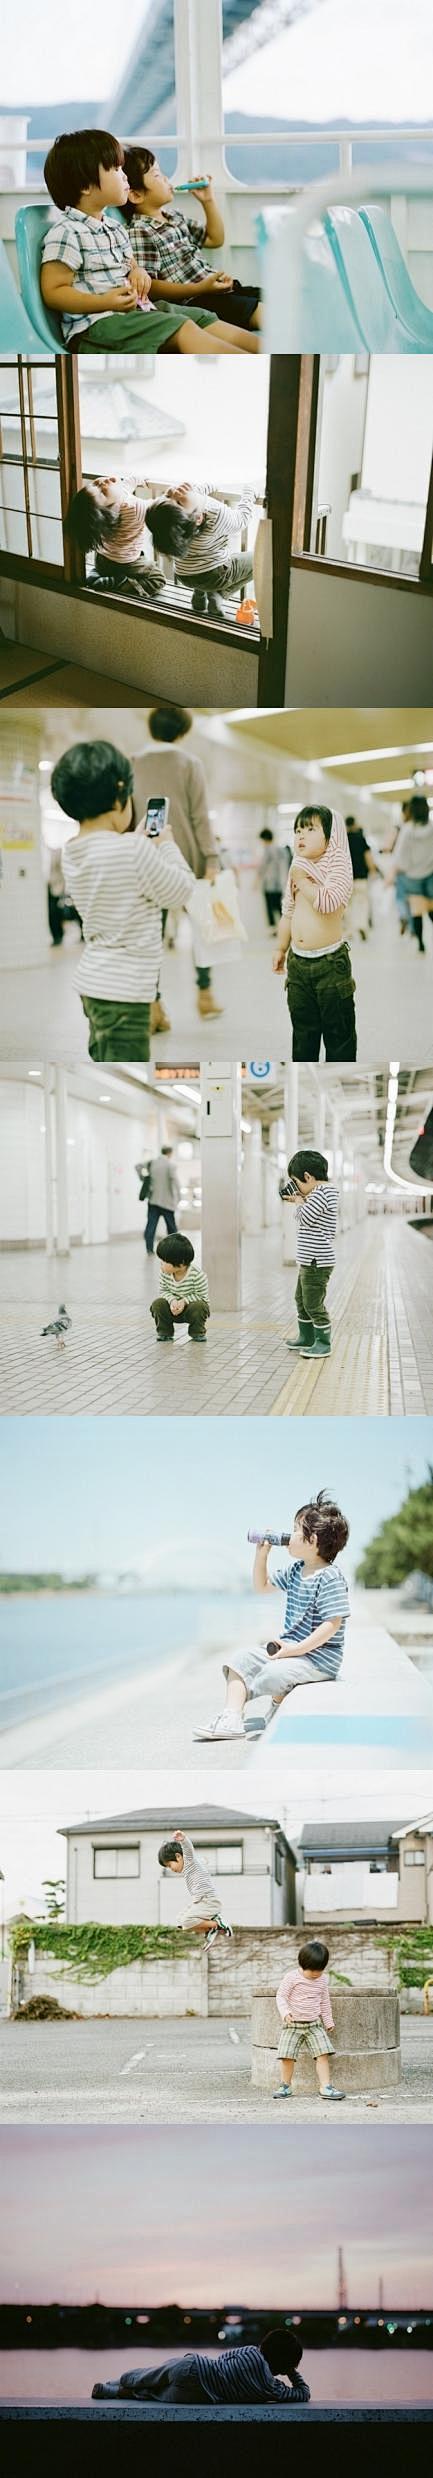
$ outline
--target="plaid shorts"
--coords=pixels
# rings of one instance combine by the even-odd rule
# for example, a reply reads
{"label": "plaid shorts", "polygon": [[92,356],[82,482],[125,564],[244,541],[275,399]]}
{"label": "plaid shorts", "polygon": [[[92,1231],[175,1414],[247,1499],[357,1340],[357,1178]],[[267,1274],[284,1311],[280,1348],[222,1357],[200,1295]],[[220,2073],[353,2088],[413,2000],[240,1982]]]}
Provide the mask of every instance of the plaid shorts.
{"label": "plaid shorts", "polygon": [[334,2054],[333,2045],[326,2030],[321,2023],[288,2023],[283,2025],[277,2053],[279,2058],[290,2058],[297,2059],[304,2047],[314,2058],[326,2053]]}

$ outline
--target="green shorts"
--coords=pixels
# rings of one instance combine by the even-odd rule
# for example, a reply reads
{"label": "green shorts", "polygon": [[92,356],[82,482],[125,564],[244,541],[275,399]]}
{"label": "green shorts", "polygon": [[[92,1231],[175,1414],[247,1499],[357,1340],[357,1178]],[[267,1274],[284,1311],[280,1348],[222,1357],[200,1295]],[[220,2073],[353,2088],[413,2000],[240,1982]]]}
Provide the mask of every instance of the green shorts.
{"label": "green shorts", "polygon": [[69,349],[79,352],[133,352],[139,354],[157,354],[188,320],[203,328],[215,325],[217,314],[185,304],[172,311],[156,307],[144,315],[134,310],[114,314],[108,313],[92,321],[87,329],[78,333],[76,340],[69,338]]}

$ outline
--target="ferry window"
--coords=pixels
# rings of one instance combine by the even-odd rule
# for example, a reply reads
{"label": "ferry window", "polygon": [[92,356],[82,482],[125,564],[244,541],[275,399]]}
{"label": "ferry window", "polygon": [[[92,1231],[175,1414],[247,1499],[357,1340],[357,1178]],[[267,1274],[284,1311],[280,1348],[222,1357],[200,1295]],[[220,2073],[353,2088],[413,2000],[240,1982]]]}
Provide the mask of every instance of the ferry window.
{"label": "ferry window", "polygon": [[0,363],[0,548],[2,552],[23,557],[33,564],[48,563],[57,567],[63,564],[59,422],[55,372],[52,361],[5,360]]}
{"label": "ferry window", "polygon": [[414,580],[425,573],[426,531],[430,489],[433,437],[433,356],[417,356],[415,371],[411,357],[361,355],[322,359],[320,370],[310,544],[312,553],[330,562],[371,569]]}

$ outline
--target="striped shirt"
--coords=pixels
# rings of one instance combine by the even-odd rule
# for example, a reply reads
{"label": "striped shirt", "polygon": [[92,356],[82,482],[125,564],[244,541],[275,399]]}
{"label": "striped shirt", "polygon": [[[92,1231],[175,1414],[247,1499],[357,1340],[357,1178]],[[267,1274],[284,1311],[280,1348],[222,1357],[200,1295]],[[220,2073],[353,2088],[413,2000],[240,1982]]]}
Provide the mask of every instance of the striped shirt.
{"label": "striped shirt", "polygon": [[334,1678],[338,1675],[343,1656],[346,1619],[349,1611],[348,1589],[344,1576],[336,1565],[324,1566],[309,1574],[305,1572],[303,1561],[297,1560],[289,1567],[280,1568],[271,1575],[272,1584],[286,1594],[286,1608],[281,1640],[288,1636],[293,1643],[300,1643],[324,1623],[339,1615],[341,1622],[327,1644],[308,1654],[309,1667],[313,1664],[319,1675]]}
{"label": "striped shirt", "polygon": [[204,236],[202,224],[188,219],[177,206],[164,206],[151,218],[136,213],[127,226],[137,264],[148,272],[151,277],[177,283],[205,279],[211,271],[200,246]]}
{"label": "striped shirt", "polygon": [[185,1833],[180,1831],[175,1834],[175,1839],[181,1843],[184,1859],[184,1871],[187,1888],[192,1896],[201,1899],[208,1896],[215,1905],[216,1895],[215,1888],[211,1876],[206,1868],[197,1857],[192,1839]]}
{"label": "striped shirt", "polygon": [[[144,2396],[157,2397],[161,2393],[174,2399],[195,2402],[230,2403],[278,2401],[288,2407],[295,2402],[308,2401],[310,2397],[309,2389],[296,2369],[289,2385],[274,2375],[258,2347],[249,2345],[225,2352],[214,2359],[198,2352],[189,2352],[180,2360],[175,2360],[143,2378],[139,2387]],[[129,2389],[127,2377],[121,2391]]]}
{"label": "striped shirt", "polygon": [[176,1299],[184,1305],[195,1299],[209,1304],[209,1296],[207,1278],[203,1271],[191,1264],[181,1279],[176,1279],[169,1266],[163,1264],[161,1288],[163,1296],[169,1300]]}
{"label": "striped shirt", "polygon": [[160,850],[155,842],[130,832],[119,835],[109,830],[85,831],[66,846],[64,861],[65,884],[82,922],[85,944],[79,957],[75,985],[82,995],[144,1003],[155,998],[162,957],[161,907],[186,908],[196,882],[180,855],[173,847]]}
{"label": "striped shirt", "polygon": [[276,2003],[282,2020],[290,2019],[296,2022],[314,2023],[321,2021],[327,2030],[334,2028],[328,1975],[325,1970],[309,1979],[302,1968],[288,1970],[282,1980],[276,1993]]}
{"label": "striped shirt", "polygon": [[290,918],[293,912],[295,901],[295,890],[292,883],[292,870],[298,865],[315,883],[314,910],[326,914],[337,912],[348,904],[353,886],[353,876],[349,842],[343,818],[337,813],[333,813],[331,833],[325,854],[319,859],[314,861],[303,854],[297,859],[295,850],[283,903],[283,916]]}
{"label": "striped shirt", "polygon": [[314,1260],[318,1266],[334,1265],[335,1261],[334,1241],[337,1221],[338,1190],[324,1181],[320,1181],[312,1193],[298,1205],[296,1212],[297,1234],[297,1262],[301,1265],[309,1265]]}
{"label": "striped shirt", "polygon": [[[104,212],[99,217],[87,215],[77,207],[68,207],[53,217],[48,227],[42,247],[42,264],[63,264],[77,280],[78,288],[99,295],[125,284],[133,259],[132,244],[126,224]],[[96,318],[113,314],[97,308],[94,313],[63,313],[60,321],[66,343],[88,328]],[[149,302],[135,304],[131,297],[131,311],[137,305],[138,315],[150,308]]]}
{"label": "striped shirt", "polygon": [[198,531],[175,561],[176,576],[185,581],[217,566],[233,553],[233,537],[239,534],[251,517],[253,505],[253,492],[245,488],[234,505],[229,505],[200,488],[200,496],[205,508],[204,520]]}

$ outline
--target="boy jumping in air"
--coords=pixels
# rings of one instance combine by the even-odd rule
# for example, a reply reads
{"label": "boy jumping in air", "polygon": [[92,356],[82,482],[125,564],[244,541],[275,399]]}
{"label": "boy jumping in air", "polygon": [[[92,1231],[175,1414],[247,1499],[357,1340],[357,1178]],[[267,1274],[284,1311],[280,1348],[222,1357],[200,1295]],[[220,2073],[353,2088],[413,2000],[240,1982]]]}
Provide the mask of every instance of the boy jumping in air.
{"label": "boy jumping in air", "polygon": [[276,2003],[283,2025],[277,2053],[281,2066],[281,2083],[273,2094],[276,2100],[290,2097],[295,2062],[305,2048],[314,2058],[321,2100],[342,2101],[345,2095],[336,2088],[329,2079],[328,2057],[334,2052],[329,2032],[334,2028],[327,1965],[330,1956],[327,1946],[318,1939],[312,1939],[301,1947],[298,1956],[298,1966],[285,1974],[277,1990]]}
{"label": "boy jumping in air", "polygon": [[328,1163],[324,1156],[312,1150],[301,1150],[293,1155],[288,1165],[288,1178],[280,1181],[280,1195],[284,1203],[297,1202],[297,1247],[298,1277],[295,1298],[298,1315],[298,1337],[288,1340],[287,1348],[306,1358],[318,1359],[329,1354],[331,1346],[331,1325],[326,1303],[326,1290],[335,1261],[334,1241],[336,1229],[338,1197],[336,1188],[328,1183]]}
{"label": "boy jumping in air", "polygon": [[291,1563],[283,1565],[270,1577],[267,1568],[272,1545],[267,1537],[256,1545],[252,1587],[260,1596],[276,1590],[287,1594],[283,1636],[251,1650],[234,1655],[222,1665],[226,1682],[226,1706],[213,1722],[193,1734],[197,1741],[239,1739],[245,1732],[244,1716],[246,1703],[267,1694],[271,1697],[270,1719],[293,1687],[337,1678],[342,1663],[348,1603],[347,1582],[334,1561],[350,1535],[348,1523],[338,1506],[321,1490],[316,1499],[298,1509],[288,1544]]}
{"label": "boy jumping in air", "polygon": [[214,1885],[207,1869],[197,1858],[192,1839],[178,1828],[174,1828],[173,1838],[162,1844],[159,1851],[159,1862],[164,1871],[184,1876],[187,1889],[190,1896],[190,1904],[181,1914],[177,1923],[184,1933],[194,1931],[204,1936],[205,1946],[210,1946],[220,1934],[231,1940],[233,1930],[222,1919]]}

